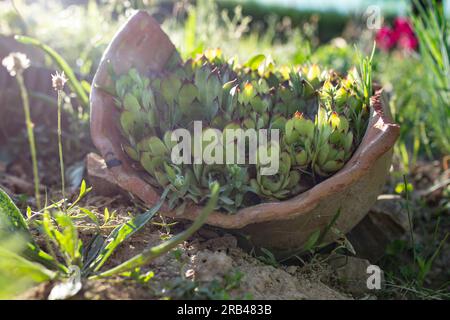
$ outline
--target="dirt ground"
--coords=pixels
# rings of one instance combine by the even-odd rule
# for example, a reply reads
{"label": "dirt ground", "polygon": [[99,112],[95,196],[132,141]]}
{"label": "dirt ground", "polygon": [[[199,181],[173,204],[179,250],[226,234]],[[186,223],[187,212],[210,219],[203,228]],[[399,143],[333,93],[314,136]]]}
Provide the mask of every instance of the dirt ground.
{"label": "dirt ground", "polygon": [[[162,256],[140,270],[140,274],[149,275],[145,280],[135,274],[98,280],[85,280],[82,289],[73,299],[340,299],[406,298],[405,289],[378,291],[368,290],[366,284],[367,277],[366,268],[373,261],[378,261],[388,268],[388,273],[410,263],[410,252],[395,252],[389,257],[386,253],[392,241],[409,241],[408,218],[405,207],[405,198],[388,194],[374,206],[363,230],[383,233],[385,243],[377,243],[373,246],[358,245],[358,242],[372,242],[367,232],[349,236],[357,252],[356,256],[347,251],[342,254],[330,249],[316,253],[312,256],[293,258],[285,264],[278,263],[265,256],[245,252],[238,247],[236,238],[220,229],[205,226],[190,239],[168,254]],[[439,162],[422,164],[414,173],[412,181],[415,187],[410,202],[413,206],[415,240],[422,244],[442,239],[450,228],[446,201],[445,188],[432,189],[436,184],[447,179],[448,169],[443,168]],[[179,232],[185,229],[188,224],[156,217],[141,230],[120,246],[103,268],[112,267]],[[144,209],[127,195],[107,196],[96,194],[94,189],[83,201],[82,206],[88,208],[102,219],[103,210],[107,206],[114,217],[101,231],[106,235],[117,225],[125,221],[135,214],[142,213]],[[2,168],[3,172],[0,176],[0,184],[11,194],[32,194],[32,187],[20,166],[18,164]],[[446,292],[450,292],[449,282],[450,245],[448,240],[442,247],[434,262],[426,283],[431,286],[448,282]],[[47,283],[31,289],[17,298],[23,299],[46,299],[54,283]],[[81,239],[86,244],[94,234],[95,226],[87,220],[77,220]],[[384,192],[393,193],[393,183],[388,183]],[[383,262],[387,257],[396,259],[393,266]],[[436,230],[436,219],[438,210],[441,217],[440,226]],[[16,196],[15,201],[23,208],[20,197]],[[60,195],[52,193],[51,197],[57,199]],[[379,251],[378,256],[370,255]],[[369,229],[375,226],[382,229]]]}
{"label": "dirt ground", "polygon": [[[79,299],[159,299],[163,298],[216,299],[236,298],[237,299],[351,299],[351,295],[340,292],[338,288],[331,285],[333,277],[331,269],[328,265],[317,262],[302,268],[298,266],[277,266],[267,265],[257,258],[237,248],[237,241],[234,236],[209,228],[204,228],[194,238],[180,246],[170,254],[161,256],[145,268],[142,272],[152,271],[155,275],[145,284],[130,278],[118,277],[99,280],[87,280],[84,284],[82,291],[74,298]],[[105,267],[115,265],[139,253],[145,248],[160,243],[167,234],[161,228],[150,225],[120,247]],[[27,299],[46,299],[52,284],[44,284],[30,290],[19,297]]]}

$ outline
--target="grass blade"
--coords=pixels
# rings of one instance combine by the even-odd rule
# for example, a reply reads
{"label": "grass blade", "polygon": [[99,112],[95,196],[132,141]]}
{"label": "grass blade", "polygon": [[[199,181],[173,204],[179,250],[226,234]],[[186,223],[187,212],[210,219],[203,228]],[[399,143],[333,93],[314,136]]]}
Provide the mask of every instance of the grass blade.
{"label": "grass blade", "polygon": [[142,228],[159,210],[163,204],[169,190],[170,189],[166,189],[163,193],[159,201],[156,205],[146,212],[119,226],[114,229],[104,242],[105,245],[98,256],[90,266],[87,272],[90,270],[96,272],[100,269],[115,250],[119,245]]}
{"label": "grass blade", "polygon": [[105,241],[101,235],[102,234],[96,234],[91,240],[86,248],[84,253],[83,255],[83,259],[84,263],[82,271],[83,275],[90,270],[89,269],[89,268],[91,264],[99,255],[101,251],[104,247],[105,245]]}

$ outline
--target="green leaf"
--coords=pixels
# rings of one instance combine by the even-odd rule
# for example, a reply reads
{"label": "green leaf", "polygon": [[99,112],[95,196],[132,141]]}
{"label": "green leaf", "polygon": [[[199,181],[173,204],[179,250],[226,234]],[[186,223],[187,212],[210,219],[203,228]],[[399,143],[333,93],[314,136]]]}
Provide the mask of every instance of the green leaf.
{"label": "green leaf", "polygon": [[100,233],[97,233],[90,241],[86,247],[84,247],[83,254],[83,268],[82,270],[83,276],[89,271],[89,267],[94,260],[95,259],[96,259],[100,252],[103,248],[105,244],[105,243],[104,239]]}
{"label": "green leaf", "polygon": [[253,70],[257,70],[260,66],[266,59],[265,55],[261,54],[258,54],[249,59],[244,65],[244,66],[248,67]]}
{"label": "green leaf", "polygon": [[125,96],[123,103],[124,105],[125,110],[132,112],[134,114],[138,113],[140,111],[141,107],[138,100],[133,94],[129,93],[128,92]]}
{"label": "green leaf", "polygon": [[185,52],[190,55],[191,55],[194,50],[196,46],[196,34],[197,16],[196,11],[194,7],[192,7],[188,12],[188,16],[185,23],[184,30],[184,40],[185,50],[182,51]]}
{"label": "green leaf", "polygon": [[142,275],[140,275],[139,280],[140,282],[145,283],[146,283],[151,280],[154,276],[155,275],[153,271],[150,271]]}
{"label": "green leaf", "polygon": [[105,208],[104,211],[104,224],[107,224],[109,222],[110,218],[110,214],[108,208]]}
{"label": "green leaf", "polygon": [[325,238],[330,231],[332,227],[334,227],[337,221],[341,214],[341,208],[339,208],[336,213],[333,217],[329,224],[327,225],[321,234],[317,242],[318,242],[318,244],[322,246]]}
{"label": "green leaf", "polygon": [[303,247],[304,251],[308,251],[314,248],[318,242],[320,235],[320,230],[317,230],[312,233]]}
{"label": "green leaf", "polygon": [[0,299],[9,299],[13,298],[18,294],[38,283],[54,279],[56,277],[56,273],[46,268],[40,264],[31,261],[21,255],[27,244],[26,239],[19,235],[13,235],[6,238],[0,239]]}
{"label": "green leaf", "polygon": [[168,152],[169,151],[163,142],[158,137],[154,136],[152,136],[148,141],[151,154],[151,155],[156,157],[165,156]]}
{"label": "green leaf", "polygon": [[79,194],[77,198],[71,205],[68,209],[69,210],[75,206],[84,196],[92,190],[92,187],[87,188],[85,180],[84,179],[81,183]]}
{"label": "green leaf", "polygon": [[43,225],[44,231],[47,235],[54,243],[61,253],[66,261],[67,265],[76,265],[81,263],[81,253],[82,241],[79,239],[77,230],[71,218],[67,215],[61,212],[56,213],[54,216],[54,223],[48,211],[43,214]]}
{"label": "green leaf", "polygon": [[258,257],[261,261],[267,264],[271,265],[275,267],[279,266],[279,264],[273,253],[269,250],[263,247],[260,248],[261,252],[265,254],[265,256]]}
{"label": "green leaf", "polygon": [[81,83],[82,86],[85,91],[85,92],[90,93],[91,91],[91,85],[88,81],[84,80],[82,80]]}
{"label": "green leaf", "polygon": [[6,193],[0,188],[0,231],[8,231],[9,233],[20,232],[25,234],[28,238],[32,238],[25,220],[21,213],[17,207]]}
{"label": "green leaf", "polygon": [[412,192],[413,190],[413,185],[411,183],[407,183],[405,187],[405,183],[401,182],[403,183],[398,183],[395,188],[395,192],[398,194],[401,194],[405,192],[405,191]]}
{"label": "green leaf", "polygon": [[52,48],[36,39],[30,37],[17,35],[15,38],[18,42],[31,45],[40,49],[46,53],[57,65],[64,72],[68,79],[68,83],[73,92],[76,94],[81,105],[86,109],[89,107],[89,99],[87,94],[81,82],[77,79],[73,70],[67,62],[54,50]]}
{"label": "green leaf", "polygon": [[32,211],[30,207],[28,205],[26,212],[27,219],[31,218],[32,214]]}
{"label": "green leaf", "polygon": [[55,273],[47,269],[43,266],[37,263],[32,262],[12,251],[11,251],[3,246],[0,246],[0,269],[2,274],[9,274],[16,279],[20,277],[25,277],[30,279],[34,282],[41,282],[50,280],[55,277]]}
{"label": "green leaf", "polygon": [[91,211],[85,208],[80,208],[80,212],[81,211],[87,215],[96,225],[99,225],[99,221],[96,215]]}
{"label": "green leaf", "polygon": [[56,263],[53,258],[40,249],[34,241],[26,222],[20,211],[7,194],[0,188],[0,238],[6,238],[17,235],[21,236],[26,242],[25,248],[23,254],[26,257],[34,261],[39,262],[48,267],[55,267]]}

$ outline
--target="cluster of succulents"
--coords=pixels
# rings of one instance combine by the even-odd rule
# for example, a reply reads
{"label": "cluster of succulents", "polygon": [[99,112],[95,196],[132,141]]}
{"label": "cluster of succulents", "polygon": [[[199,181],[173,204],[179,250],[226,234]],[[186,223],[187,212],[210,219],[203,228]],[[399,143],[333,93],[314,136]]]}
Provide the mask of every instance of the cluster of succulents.
{"label": "cluster of succulents", "polygon": [[[258,57],[241,66],[234,59],[226,60],[217,48],[184,62],[175,54],[169,61],[163,71],[141,74],[134,69],[120,76],[111,71],[115,87],[109,90],[115,95],[116,105],[119,111],[118,126],[123,136],[123,150],[142,170],[143,177],[156,187],[170,189],[168,200],[171,207],[182,208],[190,201],[201,205],[208,199],[210,183],[217,181],[221,185],[218,209],[233,213],[242,207],[265,201],[282,200],[299,194],[341,169],[357,147],[367,124],[369,110],[358,73],[354,68],[344,77],[330,70],[324,70],[315,65],[290,68],[277,66],[269,59]],[[204,163],[176,164],[171,161],[171,150],[177,144],[170,139],[174,129],[183,128],[193,132],[193,121],[203,121],[203,136],[229,128],[254,129],[280,129],[279,154],[279,171],[273,175],[260,175],[259,164],[208,164]],[[233,141],[223,141],[224,148],[229,148]],[[209,139],[202,139],[203,147],[208,144]]]}

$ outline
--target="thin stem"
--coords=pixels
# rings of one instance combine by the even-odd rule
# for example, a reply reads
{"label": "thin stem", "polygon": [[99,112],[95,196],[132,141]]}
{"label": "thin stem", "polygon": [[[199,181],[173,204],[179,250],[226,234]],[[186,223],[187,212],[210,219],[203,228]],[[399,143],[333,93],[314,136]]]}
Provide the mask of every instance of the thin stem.
{"label": "thin stem", "polygon": [[37,157],[35,141],[33,129],[34,125],[31,120],[29,101],[28,93],[27,92],[22,73],[20,71],[16,76],[17,81],[19,86],[24,109],[25,119],[28,137],[30,149],[32,160],[33,171],[35,192],[36,205],[39,211],[41,207],[41,202],[39,190],[40,185],[38,171]]}
{"label": "thin stem", "polygon": [[62,190],[63,204],[64,212],[66,208],[65,183],[65,178],[64,161],[63,157],[62,138],[61,120],[62,98],[62,90],[58,90],[58,127],[57,131],[58,135],[59,155],[60,165],[60,169]]}
{"label": "thin stem", "polygon": [[405,200],[407,214],[408,216],[408,220],[410,231],[410,235],[411,243],[413,251],[413,258],[415,263],[417,263],[417,257],[416,246],[414,236],[413,224],[411,211],[410,207],[410,203],[408,185],[406,175],[403,175],[403,178],[405,190],[406,202]]}
{"label": "thin stem", "polygon": [[54,259],[55,263],[59,264],[58,258],[53,248],[50,237],[45,233],[44,232],[44,237],[45,245],[47,249],[50,254],[50,256]]}

